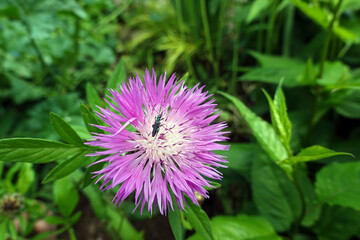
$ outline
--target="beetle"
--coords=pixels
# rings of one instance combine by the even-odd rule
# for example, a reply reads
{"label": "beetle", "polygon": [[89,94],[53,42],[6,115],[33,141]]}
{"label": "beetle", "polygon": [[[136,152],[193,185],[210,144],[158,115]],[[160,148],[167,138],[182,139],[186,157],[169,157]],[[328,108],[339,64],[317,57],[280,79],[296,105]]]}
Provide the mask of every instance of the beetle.
{"label": "beetle", "polygon": [[158,132],[159,132],[160,126],[160,121],[162,116],[161,112],[155,119],[155,121],[153,125],[152,126],[153,128],[152,133],[152,137],[155,137]]}

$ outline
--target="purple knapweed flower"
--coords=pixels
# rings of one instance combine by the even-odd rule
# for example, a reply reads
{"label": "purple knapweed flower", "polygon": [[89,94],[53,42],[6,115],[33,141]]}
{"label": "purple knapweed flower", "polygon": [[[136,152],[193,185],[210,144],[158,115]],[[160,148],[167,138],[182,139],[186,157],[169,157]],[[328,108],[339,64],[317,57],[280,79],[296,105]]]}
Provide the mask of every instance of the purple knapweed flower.
{"label": "purple knapweed flower", "polygon": [[[203,188],[206,186],[211,187],[209,179],[221,179],[221,173],[214,167],[224,167],[223,163],[227,162],[223,156],[213,153],[214,150],[228,150],[229,146],[223,145],[215,142],[225,141],[227,137],[223,136],[226,132],[221,132],[226,126],[225,122],[209,124],[219,116],[220,112],[216,113],[214,99],[208,100],[212,95],[208,95],[208,92],[203,92],[204,86],[199,88],[199,84],[190,89],[185,85],[184,81],[178,82],[174,73],[166,82],[166,73],[157,81],[155,72],[150,73],[146,70],[143,83],[137,74],[135,78],[130,78],[127,84],[123,83],[119,87],[119,91],[110,89],[111,96],[107,97],[113,101],[105,100],[112,109],[102,107],[97,114],[108,126],[95,126],[107,132],[106,134],[93,134],[94,139],[88,142],[89,145],[102,147],[107,150],[90,154],[92,156],[105,156],[94,164],[107,161],[108,165],[101,170],[94,172],[95,176],[100,176],[98,180],[103,180],[101,189],[106,190],[119,186],[117,193],[113,200],[119,205],[134,191],[136,208],[141,204],[141,213],[145,204],[148,203],[148,211],[152,211],[153,206],[158,205],[161,214],[166,214],[169,206],[173,209],[170,191],[172,191],[179,207],[184,210],[185,195],[189,197],[193,203],[198,204],[195,191],[207,198],[209,193]],[[129,124],[136,130],[127,130]]]}

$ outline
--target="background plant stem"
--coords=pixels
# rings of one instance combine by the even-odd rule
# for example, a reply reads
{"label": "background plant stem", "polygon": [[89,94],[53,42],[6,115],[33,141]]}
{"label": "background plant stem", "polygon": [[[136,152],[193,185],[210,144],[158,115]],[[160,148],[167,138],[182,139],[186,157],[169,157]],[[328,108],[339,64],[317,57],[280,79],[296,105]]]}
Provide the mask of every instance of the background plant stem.
{"label": "background plant stem", "polygon": [[282,50],[283,56],[288,57],[290,56],[291,38],[292,31],[293,25],[294,15],[295,9],[294,5],[290,3],[286,10],[285,23],[283,38],[283,46]]}
{"label": "background plant stem", "polygon": [[236,91],[237,71],[238,73],[237,69],[239,56],[239,38],[241,26],[241,23],[239,23],[239,25],[237,29],[234,29],[235,34],[234,36],[233,53],[232,68],[231,81],[229,85],[228,92],[229,92],[233,95],[235,95]]}
{"label": "background plant stem", "polygon": [[332,37],[333,27],[338,15],[340,9],[341,3],[342,5],[343,0],[339,0],[335,8],[333,16],[327,28],[326,33],[325,41],[323,47],[320,65],[320,69],[319,71],[318,78],[321,78],[323,74],[324,70],[324,66],[327,59],[329,49],[330,41]]}
{"label": "background plant stem", "polygon": [[[206,2],[205,0],[201,0],[200,3],[201,16],[204,30],[204,34],[206,42],[207,49],[209,54],[209,59],[212,65],[214,71],[215,77],[216,78],[220,77],[219,76],[219,71],[218,66],[215,61],[212,42],[210,34],[210,29],[208,21],[206,6]],[[215,81],[215,88],[217,88],[218,82],[220,81]]]}
{"label": "background plant stem", "polygon": [[273,42],[273,37],[274,27],[277,15],[277,12],[278,0],[274,0],[273,3],[270,17],[268,25],[267,32],[266,46],[265,53],[270,54],[271,54],[272,50]]}
{"label": "background plant stem", "polygon": [[[182,13],[182,5],[180,0],[176,0],[176,5],[177,15],[178,25],[182,41],[186,42],[185,32],[184,27],[184,23]],[[191,58],[186,50],[185,49],[184,54],[186,64],[189,69],[189,71],[192,75],[192,76],[196,78],[196,73],[192,63]]]}

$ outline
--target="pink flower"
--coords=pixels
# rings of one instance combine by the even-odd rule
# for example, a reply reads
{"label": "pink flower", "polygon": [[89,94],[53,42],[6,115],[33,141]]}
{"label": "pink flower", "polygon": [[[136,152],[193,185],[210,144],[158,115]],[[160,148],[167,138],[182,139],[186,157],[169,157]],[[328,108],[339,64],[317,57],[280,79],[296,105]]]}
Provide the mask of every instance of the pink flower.
{"label": "pink flower", "polygon": [[[227,167],[222,164],[227,162],[223,156],[213,153],[214,150],[228,150],[229,146],[216,143],[228,139],[224,134],[229,132],[221,132],[226,126],[225,122],[209,124],[219,116],[220,112],[216,113],[215,105],[215,99],[207,100],[213,95],[208,95],[208,92],[203,92],[204,86],[199,88],[199,84],[190,90],[183,81],[178,82],[174,73],[166,82],[166,73],[157,81],[155,72],[150,73],[146,70],[143,84],[138,75],[134,79],[130,78],[127,84],[123,83],[119,87],[119,91],[110,89],[111,96],[107,97],[113,101],[105,100],[112,109],[101,109],[97,114],[108,126],[95,126],[107,132],[107,134],[93,134],[94,139],[88,142],[89,145],[102,147],[107,150],[90,154],[90,156],[104,156],[104,158],[94,163],[107,162],[107,166],[93,174],[100,177],[97,181],[103,180],[100,189],[107,190],[119,186],[117,193],[113,200],[118,206],[134,191],[136,208],[141,204],[141,213],[147,202],[148,211],[152,211],[153,205],[158,205],[161,214],[166,214],[169,206],[173,207],[170,191],[174,194],[178,207],[184,210],[185,195],[189,197],[193,203],[197,204],[195,191],[207,198],[209,193],[203,188],[206,186],[211,187],[209,179],[222,179],[221,173],[215,168],[220,167]],[[134,127],[132,131],[126,128],[130,125]]]}

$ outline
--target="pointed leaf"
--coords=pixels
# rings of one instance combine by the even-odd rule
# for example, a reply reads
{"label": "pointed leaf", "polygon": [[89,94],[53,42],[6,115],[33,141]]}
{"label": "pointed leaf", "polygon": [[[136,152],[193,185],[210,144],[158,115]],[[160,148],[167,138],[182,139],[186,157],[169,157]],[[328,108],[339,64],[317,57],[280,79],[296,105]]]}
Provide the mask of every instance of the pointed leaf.
{"label": "pointed leaf", "polygon": [[353,156],[352,154],[344,152],[336,152],[334,151],[318,145],[315,145],[304,149],[298,154],[283,161],[287,163],[293,164],[301,162],[313,161],[330,157],[334,156],[343,155]]}
{"label": "pointed leaf", "polygon": [[[106,215],[106,219],[109,219],[109,223],[112,228],[118,231],[116,231],[117,236],[119,236],[119,239],[130,240],[143,240],[144,238],[144,231],[138,232],[132,224],[123,214],[118,211],[112,206],[106,205],[107,206],[101,205],[100,208]],[[90,188],[85,189],[88,190],[92,188]],[[121,228],[118,227],[121,226]]]}
{"label": "pointed leaf", "polygon": [[286,144],[289,144],[291,139],[291,135],[292,125],[290,120],[288,116],[286,102],[285,96],[280,85],[279,85],[276,90],[274,100],[274,104],[279,115],[281,124],[282,125],[285,132],[285,135],[283,136]]}
{"label": "pointed leaf", "polygon": [[316,174],[315,190],[318,196],[319,202],[325,202],[331,205],[334,204],[352,208],[359,211],[360,209],[360,162],[353,162],[343,163],[341,164],[336,162],[323,168]]}
{"label": "pointed leaf", "polygon": [[180,79],[179,82],[183,81],[187,82],[187,81],[189,77],[189,72],[185,73]]}
{"label": "pointed leaf", "polygon": [[265,151],[274,161],[278,162],[287,158],[288,154],[285,147],[281,141],[279,136],[276,133],[272,126],[267,122],[257,116],[238,99],[224,92],[219,92],[224,96],[234,103],[236,107],[240,112],[247,123],[251,129],[255,137]]}
{"label": "pointed leaf", "polygon": [[91,152],[88,151],[90,150],[85,150],[77,155],[64,161],[51,170],[49,174],[45,177],[42,183],[46,183],[51,182],[69,175],[70,174],[77,169],[82,166],[87,157],[85,155]]}
{"label": "pointed leaf", "polygon": [[[282,238],[276,234],[275,230],[269,222],[265,219],[261,217],[255,216],[239,215],[237,216],[217,216],[211,219],[211,225],[213,229],[214,233],[214,239],[217,240],[229,239],[246,240],[261,240],[259,239],[268,240],[281,240]],[[199,233],[196,233],[188,239],[191,240],[203,239]]]}
{"label": "pointed leaf", "polygon": [[344,207],[338,206],[331,206],[325,205],[320,218],[316,225],[311,228],[317,235],[316,239],[327,240],[336,240],[357,239],[359,234],[360,227],[360,212],[356,211],[351,208]]}
{"label": "pointed leaf", "polygon": [[183,238],[183,231],[181,223],[180,212],[178,207],[177,206],[175,198],[173,194],[171,194],[172,200],[174,206],[174,210],[170,209],[168,211],[168,217],[171,228],[173,233],[176,240],[182,240]]}
{"label": "pointed leaf", "polygon": [[[333,13],[329,12],[325,8],[321,8],[321,5],[309,4],[304,1],[300,0],[291,0],[291,2],[312,20],[323,28],[326,29],[329,25],[332,18],[333,20]],[[359,38],[352,32],[344,28],[338,24],[334,24],[332,31],[341,39],[346,42],[348,41],[353,42],[359,42]]]}
{"label": "pointed leaf", "polygon": [[69,221],[70,219],[69,223],[72,225],[73,225],[77,222],[78,222],[82,214],[82,213],[83,212],[79,211],[75,213],[70,217]]}
{"label": "pointed leaf", "polygon": [[63,218],[58,216],[46,216],[44,220],[49,223],[55,225],[65,224],[66,223],[66,219]]}
{"label": "pointed leaf", "polygon": [[193,227],[196,231],[198,233],[204,238],[202,239],[210,240],[214,239],[210,223],[210,221],[206,213],[197,205],[193,203],[192,202],[189,198],[187,198],[187,202],[189,206],[186,210],[189,214],[185,214],[187,218]]}
{"label": "pointed leaf", "polygon": [[264,90],[263,91],[268,101],[269,105],[271,118],[274,129],[277,130],[278,133],[280,137],[285,139],[286,135],[286,131],[282,122],[280,118],[280,115],[273,101],[268,93]]}
{"label": "pointed leaf", "polygon": [[267,10],[269,6],[270,6],[272,2],[270,1],[258,0],[254,0],[252,4],[248,15],[246,19],[246,24],[248,24],[252,22],[252,21],[256,19],[260,16],[262,11]]}
{"label": "pointed leaf", "polygon": [[253,51],[250,51],[250,54],[257,60],[261,67],[257,67],[250,70],[239,78],[239,80],[247,80],[264,82],[268,83],[279,84],[281,78],[283,81],[283,85],[289,87],[308,85],[303,81],[302,77],[307,64],[304,61],[294,58],[281,57],[272,55],[268,55]]}
{"label": "pointed leaf", "polygon": [[254,201],[262,216],[269,220],[278,231],[284,231],[288,230],[292,222],[296,220],[300,216],[301,208],[300,196],[294,184],[280,167],[268,159],[255,159],[252,169],[252,188]]}
{"label": "pointed leaf", "polygon": [[317,203],[317,198],[315,192],[315,190],[311,181],[307,175],[304,168],[303,168],[299,165],[297,165],[295,170],[294,171],[294,178],[297,183],[303,194],[304,199],[305,203],[305,209],[304,216],[301,223],[304,226],[310,227],[311,226],[319,219],[321,212],[322,205]]}
{"label": "pointed leaf", "polygon": [[88,129],[89,133],[102,133],[104,132],[100,129],[91,125],[92,124],[96,125],[100,125],[100,123],[93,113],[83,104],[81,104],[80,107],[81,114],[86,127]]}
{"label": "pointed leaf", "polygon": [[54,199],[61,213],[64,217],[69,217],[74,210],[77,204],[79,199],[79,195],[72,181],[69,177],[65,177],[65,178],[60,179],[55,182],[53,188]]}
{"label": "pointed leaf", "polygon": [[[92,173],[97,171],[101,169],[105,163],[106,162],[101,162],[97,164],[96,164],[86,168],[86,169],[83,180],[82,187],[83,188],[85,188],[90,184],[96,180],[92,177],[94,176]],[[100,159],[101,158],[97,159],[100,160]]]}
{"label": "pointed leaf", "polygon": [[65,141],[70,144],[72,144],[76,146],[83,146],[83,141],[77,134],[69,124],[61,117],[55,113],[51,112],[50,115],[50,121],[53,127],[60,137]]}
{"label": "pointed leaf", "polygon": [[98,108],[95,106],[102,106],[102,101],[99,95],[91,83],[88,82],[86,85],[86,99],[88,104],[90,105],[91,109],[95,110]]}
{"label": "pointed leaf", "polygon": [[204,189],[208,191],[211,190],[216,189],[221,187],[221,184],[220,183],[211,181],[210,183],[211,187],[205,186]]}
{"label": "pointed leaf", "polygon": [[[95,214],[97,218],[103,219],[107,218],[106,213],[103,208],[105,204],[104,200],[105,199],[101,197],[102,193],[102,192],[99,191],[97,186],[95,185],[90,185],[90,186],[82,190],[87,197],[90,202],[90,203]],[[106,205],[110,208],[114,206],[108,205]]]}
{"label": "pointed leaf", "polygon": [[54,141],[40,139],[26,138],[14,138],[10,139],[4,139],[0,140],[0,160],[10,162],[22,162],[41,163],[45,163],[55,161],[78,154],[83,151],[87,147],[77,147]]}
{"label": "pointed leaf", "polygon": [[125,62],[123,58],[121,58],[121,59],[117,65],[115,70],[111,76],[107,84],[107,89],[114,89],[118,87],[122,82],[126,80],[126,69]]}
{"label": "pointed leaf", "polygon": [[33,164],[31,163],[23,163],[23,164],[19,173],[17,183],[17,187],[18,191],[22,194],[25,194],[32,185],[35,179],[35,173],[32,167]]}

